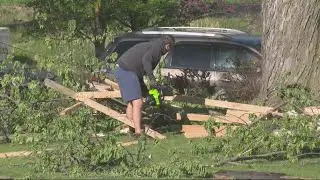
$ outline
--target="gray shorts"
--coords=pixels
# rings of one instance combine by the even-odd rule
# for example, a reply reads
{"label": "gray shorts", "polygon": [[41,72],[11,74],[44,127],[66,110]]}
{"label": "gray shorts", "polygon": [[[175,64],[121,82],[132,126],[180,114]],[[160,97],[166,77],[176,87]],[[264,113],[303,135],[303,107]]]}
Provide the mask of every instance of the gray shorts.
{"label": "gray shorts", "polygon": [[135,72],[125,70],[117,66],[115,70],[115,76],[117,80],[118,86],[119,84],[121,96],[123,100],[128,102],[133,100],[140,99],[144,96],[145,92],[145,88],[146,88],[142,80],[139,79]]}

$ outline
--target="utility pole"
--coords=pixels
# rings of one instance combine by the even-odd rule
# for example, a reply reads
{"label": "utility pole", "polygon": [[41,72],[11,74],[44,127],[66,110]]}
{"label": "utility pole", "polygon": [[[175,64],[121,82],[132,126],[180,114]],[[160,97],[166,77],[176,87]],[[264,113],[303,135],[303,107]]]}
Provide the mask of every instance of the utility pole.
{"label": "utility pole", "polygon": [[0,62],[1,62],[5,59],[6,59],[9,52],[9,45],[8,47],[9,41],[9,29],[5,27],[0,27]]}

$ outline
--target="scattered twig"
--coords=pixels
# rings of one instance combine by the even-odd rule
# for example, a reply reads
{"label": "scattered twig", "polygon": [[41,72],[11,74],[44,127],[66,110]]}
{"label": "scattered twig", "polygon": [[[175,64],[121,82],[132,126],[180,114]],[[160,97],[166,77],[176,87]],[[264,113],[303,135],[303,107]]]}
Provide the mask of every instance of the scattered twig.
{"label": "scattered twig", "polygon": [[233,157],[229,159],[225,160],[219,162],[216,166],[221,166],[231,162],[241,161],[257,159],[264,158],[266,158],[278,155],[283,155],[287,152],[285,151],[276,151],[278,152],[273,152],[259,155],[245,156],[239,156]]}
{"label": "scattered twig", "polygon": [[312,153],[304,153],[296,156],[296,157],[307,156],[317,155],[320,156],[320,152],[318,153],[313,152],[315,153],[310,152]]}
{"label": "scattered twig", "polygon": [[269,114],[279,110],[281,107],[285,106],[288,102],[289,101],[284,101],[286,102],[283,102],[278,105],[272,109],[263,114],[261,117],[258,118],[260,119],[253,122],[249,125],[248,124],[248,128],[249,128],[253,126],[261,120],[264,120]]}
{"label": "scattered twig", "polygon": [[228,162],[228,164],[240,166],[245,166],[246,164],[239,163],[235,162]]}

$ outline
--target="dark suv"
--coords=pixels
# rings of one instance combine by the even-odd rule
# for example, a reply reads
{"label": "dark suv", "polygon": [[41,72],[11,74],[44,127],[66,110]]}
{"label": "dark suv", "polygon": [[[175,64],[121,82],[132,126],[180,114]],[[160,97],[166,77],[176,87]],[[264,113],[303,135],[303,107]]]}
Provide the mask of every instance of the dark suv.
{"label": "dark suv", "polygon": [[[261,37],[252,35],[235,29],[215,28],[187,27],[158,27],[147,29],[137,32],[126,33],[115,38],[114,41],[108,44],[103,60],[108,59],[112,53],[117,53],[118,57],[131,47],[138,43],[147,41],[165,34],[169,34],[175,36],[176,42],[173,52],[165,57],[165,64],[161,71],[162,75],[172,77],[179,76],[185,69],[192,70],[207,71],[210,75],[210,84],[220,87],[224,86],[229,80],[222,76],[227,72],[234,72],[238,70],[241,65],[254,64],[261,62],[262,58],[260,51],[261,47]],[[257,73],[260,69],[247,69],[248,73]]]}

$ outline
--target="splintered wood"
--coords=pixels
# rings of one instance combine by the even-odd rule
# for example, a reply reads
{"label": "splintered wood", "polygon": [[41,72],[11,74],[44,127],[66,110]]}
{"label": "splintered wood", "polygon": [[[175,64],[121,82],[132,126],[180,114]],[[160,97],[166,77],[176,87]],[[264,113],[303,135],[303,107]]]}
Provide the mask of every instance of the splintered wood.
{"label": "splintered wood", "polygon": [[[107,91],[89,92],[76,92],[57,83],[51,80],[47,79],[45,79],[44,83],[46,86],[51,88],[59,92],[80,102],[66,109],[59,114],[64,115],[65,115],[69,113],[79,107],[83,104],[84,105],[92,108],[97,111],[99,111],[107,115],[108,116],[118,120],[127,125],[131,127],[135,127],[134,126],[133,122],[129,120],[122,114],[110,108],[99,103],[92,99],[106,98],[110,98],[121,97],[119,91],[109,91],[105,89]],[[144,125],[145,129],[144,127],[145,134],[153,138],[160,139],[165,139],[166,137],[158,132]],[[112,85],[115,86],[115,84]]]}

